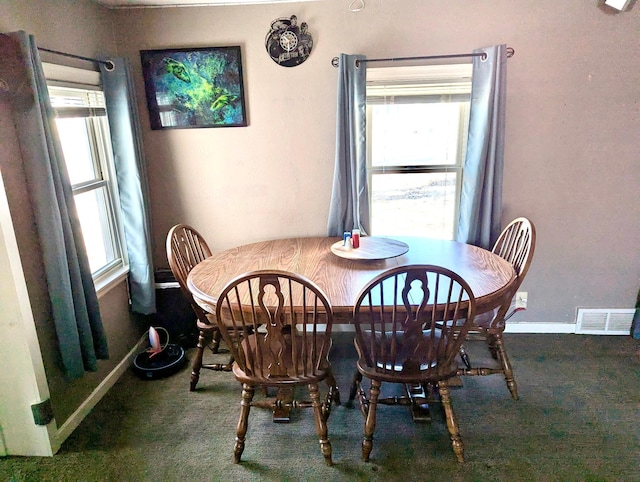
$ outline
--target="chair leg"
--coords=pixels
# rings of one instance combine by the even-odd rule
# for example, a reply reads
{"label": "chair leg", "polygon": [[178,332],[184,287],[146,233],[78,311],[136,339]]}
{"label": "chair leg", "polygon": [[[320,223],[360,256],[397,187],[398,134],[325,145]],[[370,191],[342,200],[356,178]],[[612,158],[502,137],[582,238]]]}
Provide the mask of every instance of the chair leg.
{"label": "chair leg", "polygon": [[462,440],[460,435],[457,421],[453,409],[451,401],[449,388],[445,380],[438,383],[438,390],[445,413],[446,422],[452,443],[453,449],[459,463],[464,462],[464,449]]}
{"label": "chair leg", "polygon": [[234,454],[234,463],[239,463],[245,446],[245,439],[248,426],[248,419],[252,400],[255,392],[254,387],[247,384],[243,384],[242,398],[241,403],[241,410],[237,428],[237,433],[235,441]]}
{"label": "chair leg", "polygon": [[317,384],[309,384],[308,387],[315,417],[316,430],[318,435],[322,454],[324,456],[325,462],[328,466],[334,465],[331,458],[332,454],[332,448],[328,436],[328,428],[326,420],[322,412],[322,404],[320,400],[320,396]]}
{"label": "chair leg", "polygon": [[504,374],[506,383],[513,399],[515,400],[519,399],[516,382],[514,377],[513,370],[505,349],[503,339],[501,334],[493,335],[495,345],[498,356],[498,360],[500,361]]}
{"label": "chair leg", "polygon": [[205,340],[205,336],[204,332],[200,329],[199,336],[195,356],[192,364],[192,368],[190,380],[190,391],[194,391],[199,380],[200,372],[202,367],[203,361],[203,356],[204,348],[206,345]]}
{"label": "chair leg", "polygon": [[381,382],[374,379],[371,382],[370,396],[364,432],[364,438],[362,444],[362,460],[367,463],[373,446],[373,435],[375,430],[376,420],[376,411],[378,399],[380,392]]}
{"label": "chair leg", "polygon": [[352,382],[350,389],[349,402],[351,402],[355,399],[358,389],[359,386],[362,380],[362,376],[360,372],[356,371],[354,374]]}
{"label": "chair leg", "polygon": [[212,342],[211,347],[211,351],[216,355],[219,351],[220,342],[222,337],[220,330],[216,328],[213,332]]}
{"label": "chair leg", "polygon": [[498,360],[499,358],[498,350],[497,345],[497,335],[493,334],[487,334],[486,336],[486,340],[489,351],[491,355],[494,360]]}
{"label": "chair leg", "polygon": [[464,345],[460,345],[460,357],[467,369],[471,369],[471,364],[470,359]]}
{"label": "chair leg", "polygon": [[336,381],[331,369],[329,367],[327,377],[325,380],[328,386],[328,391],[324,402],[322,405],[322,414],[326,422],[330,415],[333,403],[337,405],[341,404],[339,389]]}

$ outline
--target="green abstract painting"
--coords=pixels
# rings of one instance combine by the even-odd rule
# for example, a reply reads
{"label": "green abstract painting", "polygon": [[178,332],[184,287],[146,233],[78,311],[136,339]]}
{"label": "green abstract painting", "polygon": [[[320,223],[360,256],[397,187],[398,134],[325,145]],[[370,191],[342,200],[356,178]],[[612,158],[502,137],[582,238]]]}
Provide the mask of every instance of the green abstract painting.
{"label": "green abstract painting", "polygon": [[240,46],[220,47],[183,49],[145,50],[140,52],[151,125],[151,129],[217,127],[238,127],[247,125]]}

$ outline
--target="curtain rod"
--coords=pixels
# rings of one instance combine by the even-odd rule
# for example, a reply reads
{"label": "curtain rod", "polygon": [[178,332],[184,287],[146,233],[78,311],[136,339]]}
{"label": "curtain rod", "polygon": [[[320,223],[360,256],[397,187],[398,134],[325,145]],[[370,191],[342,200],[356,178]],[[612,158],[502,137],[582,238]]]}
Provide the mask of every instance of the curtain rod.
{"label": "curtain rod", "polygon": [[114,70],[115,64],[110,60],[105,61],[93,58],[81,56],[73,54],[63,52],[49,49],[41,47],[38,47],[38,50],[54,54],[86,61],[105,65],[106,69],[110,71]]}
{"label": "curtain rod", "polygon": [[[453,54],[445,55],[423,56],[392,58],[369,59],[357,60],[356,65],[357,67],[361,63],[379,62],[388,61],[393,62],[398,61],[421,60],[443,59],[450,58],[473,57],[482,57],[482,61],[486,59],[486,53],[469,53],[465,54]],[[511,58],[515,54],[515,50],[511,47],[507,47],[507,58]],[[334,67],[339,67],[339,57],[334,57],[331,62]]]}

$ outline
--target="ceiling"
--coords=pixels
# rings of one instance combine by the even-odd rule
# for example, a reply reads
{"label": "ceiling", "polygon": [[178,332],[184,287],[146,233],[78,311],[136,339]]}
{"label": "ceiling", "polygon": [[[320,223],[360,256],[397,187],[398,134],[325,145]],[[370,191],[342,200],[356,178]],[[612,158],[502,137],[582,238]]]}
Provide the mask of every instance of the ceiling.
{"label": "ceiling", "polygon": [[319,1],[317,0],[92,0],[108,8],[123,8],[168,7],[197,6],[210,6],[233,5],[264,4],[286,3],[306,1]]}

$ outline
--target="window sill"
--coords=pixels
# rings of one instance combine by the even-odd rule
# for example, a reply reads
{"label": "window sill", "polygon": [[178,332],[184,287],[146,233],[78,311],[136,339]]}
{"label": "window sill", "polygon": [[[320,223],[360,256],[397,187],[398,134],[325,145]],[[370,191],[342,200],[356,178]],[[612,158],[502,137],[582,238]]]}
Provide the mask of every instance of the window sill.
{"label": "window sill", "polygon": [[99,299],[108,293],[113,288],[128,277],[129,271],[128,266],[121,266],[115,269],[95,280],[94,281],[96,292]]}

